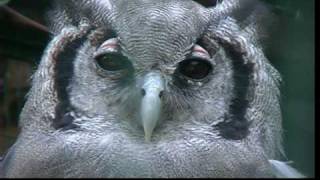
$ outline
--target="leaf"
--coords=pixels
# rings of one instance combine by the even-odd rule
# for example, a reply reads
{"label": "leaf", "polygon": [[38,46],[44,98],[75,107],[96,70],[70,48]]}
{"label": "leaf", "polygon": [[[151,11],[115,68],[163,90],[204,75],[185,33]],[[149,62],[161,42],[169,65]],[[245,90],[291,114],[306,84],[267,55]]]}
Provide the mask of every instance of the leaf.
{"label": "leaf", "polygon": [[10,0],[0,0],[0,6],[7,4]]}

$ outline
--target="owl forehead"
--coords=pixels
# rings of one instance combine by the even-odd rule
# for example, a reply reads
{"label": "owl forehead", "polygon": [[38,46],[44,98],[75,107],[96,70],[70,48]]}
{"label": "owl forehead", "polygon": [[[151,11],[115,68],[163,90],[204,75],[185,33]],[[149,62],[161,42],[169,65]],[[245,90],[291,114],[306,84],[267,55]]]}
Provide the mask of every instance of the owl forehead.
{"label": "owl forehead", "polygon": [[207,24],[205,16],[205,9],[198,5],[195,6],[193,1],[182,2],[180,1],[155,1],[152,3],[140,4],[136,2],[126,4],[125,6],[128,13],[119,13],[117,20],[114,24],[114,27],[121,41],[122,48],[131,56],[137,59],[150,59],[148,58],[156,59],[169,60],[182,58],[182,57],[190,48],[190,47],[202,33],[206,24]]}

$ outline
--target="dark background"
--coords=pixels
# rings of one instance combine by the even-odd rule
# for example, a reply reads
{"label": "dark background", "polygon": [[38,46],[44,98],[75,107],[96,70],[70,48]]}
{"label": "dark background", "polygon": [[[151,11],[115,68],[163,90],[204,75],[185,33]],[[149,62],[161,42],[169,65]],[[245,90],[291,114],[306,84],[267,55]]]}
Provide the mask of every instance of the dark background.
{"label": "dark background", "polygon": [[[314,25],[315,21],[314,16],[315,0],[263,0],[271,6],[273,11],[276,16],[273,26],[270,27],[270,36],[266,43],[265,53],[268,58],[281,74],[283,79],[283,83],[281,88],[282,96],[281,102],[283,115],[284,137],[284,145],[288,160],[293,161],[292,165],[310,177],[314,177],[315,149],[314,142],[315,138],[314,129],[314,71],[315,67],[314,48]],[[44,49],[50,38],[50,34],[40,27],[32,25],[27,21],[13,13],[4,6],[0,6],[0,154],[4,153],[7,148],[13,143],[18,133],[17,124],[20,111],[25,101],[25,95],[28,91],[30,84],[30,77],[35,70]],[[27,17],[45,25],[44,14],[49,6],[48,0],[12,0],[6,5]]]}

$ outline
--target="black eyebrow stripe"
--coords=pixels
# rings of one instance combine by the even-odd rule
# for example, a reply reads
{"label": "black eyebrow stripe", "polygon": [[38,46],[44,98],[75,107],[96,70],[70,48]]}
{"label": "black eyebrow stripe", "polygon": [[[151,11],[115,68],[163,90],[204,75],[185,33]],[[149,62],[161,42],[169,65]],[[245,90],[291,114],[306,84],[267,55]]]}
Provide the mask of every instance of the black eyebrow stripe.
{"label": "black eyebrow stripe", "polygon": [[210,7],[215,7],[217,4],[222,2],[222,0],[193,0],[196,2],[200,4],[205,7],[209,8]]}
{"label": "black eyebrow stripe", "polygon": [[58,103],[55,109],[55,118],[53,121],[53,125],[55,129],[64,128],[73,128],[76,126],[72,124],[74,118],[68,113],[75,108],[71,105],[70,98],[68,88],[74,74],[74,67],[73,69],[75,59],[77,55],[77,51],[86,39],[88,37],[84,36],[74,40],[70,42],[65,46],[63,50],[57,57],[55,68],[55,74],[54,76],[55,86],[54,86],[57,93]]}
{"label": "black eyebrow stripe", "polygon": [[250,83],[252,79],[253,69],[254,64],[249,62],[245,62],[242,55],[237,52],[231,47],[226,47],[225,49],[227,53],[232,59],[234,90],[233,88],[233,99],[231,100],[228,113],[225,116],[225,120],[222,122],[216,125],[218,128],[221,136],[227,139],[235,140],[239,140],[245,138],[249,134],[249,130],[250,122],[246,119],[245,115],[248,108],[249,104],[248,96]]}

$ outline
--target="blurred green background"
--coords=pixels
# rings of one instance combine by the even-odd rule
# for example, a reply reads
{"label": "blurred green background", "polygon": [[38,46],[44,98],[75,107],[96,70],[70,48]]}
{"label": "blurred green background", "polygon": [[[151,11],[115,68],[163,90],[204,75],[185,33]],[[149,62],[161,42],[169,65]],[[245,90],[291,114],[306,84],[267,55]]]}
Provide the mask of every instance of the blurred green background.
{"label": "blurred green background", "polygon": [[[315,172],[314,169],[315,158],[314,109],[314,63],[315,57],[314,46],[315,42],[314,31],[314,16],[315,0],[263,0],[272,7],[273,11],[276,16],[273,26],[270,27],[270,37],[266,43],[266,55],[271,62],[279,71],[282,75],[283,83],[281,88],[282,96],[281,102],[283,115],[284,137],[284,145],[288,160],[293,161],[292,165],[308,176],[313,177]],[[14,141],[18,132],[17,126],[18,116],[25,100],[25,94],[27,93],[30,83],[29,78],[34,71],[40,59],[42,52],[49,40],[50,36],[45,30],[40,27],[34,26],[6,7],[8,7],[42,24],[45,24],[44,14],[48,8],[49,0],[12,0],[5,6],[0,6],[0,154],[4,153],[5,151]],[[5,2],[0,0],[0,4]]]}
{"label": "blurred green background", "polygon": [[315,16],[314,12],[315,4],[314,0],[264,0],[275,8],[275,12],[278,17],[278,24],[273,32],[266,50],[266,54],[268,58],[281,74],[283,79],[283,84],[281,89],[282,95],[282,100],[281,104],[283,114],[284,138],[284,145],[288,159],[294,161],[293,166],[297,168],[309,176],[314,176],[315,151],[315,126],[314,122],[315,106],[314,86],[315,54],[315,39],[314,30]]}

